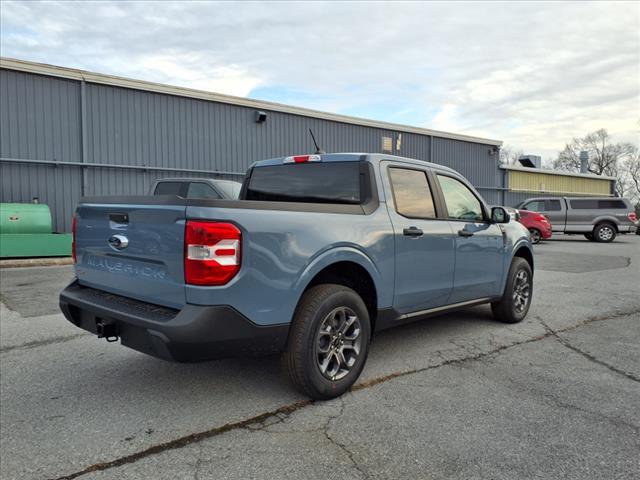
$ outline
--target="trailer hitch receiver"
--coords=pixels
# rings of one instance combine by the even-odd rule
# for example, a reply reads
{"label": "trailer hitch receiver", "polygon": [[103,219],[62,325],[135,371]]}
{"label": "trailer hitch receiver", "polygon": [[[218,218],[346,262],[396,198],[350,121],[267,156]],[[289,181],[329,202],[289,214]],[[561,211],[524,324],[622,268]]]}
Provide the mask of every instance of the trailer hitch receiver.
{"label": "trailer hitch receiver", "polygon": [[116,342],[119,338],[118,329],[116,324],[107,322],[99,321],[96,325],[98,338],[105,338],[109,342]]}

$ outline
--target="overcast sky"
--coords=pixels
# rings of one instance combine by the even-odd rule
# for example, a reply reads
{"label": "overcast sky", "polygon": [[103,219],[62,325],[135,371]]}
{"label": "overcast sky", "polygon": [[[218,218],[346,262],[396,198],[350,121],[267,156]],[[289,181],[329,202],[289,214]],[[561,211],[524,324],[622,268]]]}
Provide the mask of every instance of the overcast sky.
{"label": "overcast sky", "polygon": [[271,101],[368,118],[499,139],[512,146],[550,158],[573,137],[604,127],[618,140],[640,141],[640,3],[518,2],[426,3],[376,2],[332,3],[79,2],[1,2],[1,55],[6,56]]}

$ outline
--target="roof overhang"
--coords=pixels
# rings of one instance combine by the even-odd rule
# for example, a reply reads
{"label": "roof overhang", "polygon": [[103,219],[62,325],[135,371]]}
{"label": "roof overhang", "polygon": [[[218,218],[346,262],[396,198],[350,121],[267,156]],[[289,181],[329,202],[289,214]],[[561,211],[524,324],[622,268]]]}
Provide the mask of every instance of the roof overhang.
{"label": "roof overhang", "polygon": [[495,146],[502,146],[502,141],[411,126],[330,113],[272,102],[262,101],[187,88],[139,80],[40,63],[4,57],[0,57],[0,68],[31,73],[84,81],[90,83],[100,84],[164,94],[199,99],[257,109],[291,114],[362,126],[370,127],[405,133],[409,133]]}
{"label": "roof overhang", "polygon": [[534,168],[523,167],[507,165],[503,165],[499,167],[504,170],[525,172],[533,174],[541,174],[561,176],[575,177],[582,178],[586,178],[594,180],[599,180],[614,181],[617,179],[614,177],[592,174],[576,173],[553,170]]}

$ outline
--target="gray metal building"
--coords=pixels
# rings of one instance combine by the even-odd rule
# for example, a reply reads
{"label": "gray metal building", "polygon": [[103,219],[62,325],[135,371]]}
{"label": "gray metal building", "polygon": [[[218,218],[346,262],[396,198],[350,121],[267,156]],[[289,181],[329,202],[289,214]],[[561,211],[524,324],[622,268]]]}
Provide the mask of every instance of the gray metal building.
{"label": "gray metal building", "polygon": [[[504,203],[506,172],[499,168],[499,141],[363,119],[235,97],[6,58],[1,58],[0,64],[0,165],[2,202],[30,202],[34,197],[51,206],[56,231],[69,231],[74,207],[81,195],[145,194],[155,178],[171,176],[220,176],[239,179],[254,160],[300,153],[312,153],[314,148],[307,128],[312,128],[322,147],[329,152],[349,151],[390,153],[443,164],[461,172],[477,187],[489,203]],[[257,122],[256,111],[267,113],[266,121]]]}

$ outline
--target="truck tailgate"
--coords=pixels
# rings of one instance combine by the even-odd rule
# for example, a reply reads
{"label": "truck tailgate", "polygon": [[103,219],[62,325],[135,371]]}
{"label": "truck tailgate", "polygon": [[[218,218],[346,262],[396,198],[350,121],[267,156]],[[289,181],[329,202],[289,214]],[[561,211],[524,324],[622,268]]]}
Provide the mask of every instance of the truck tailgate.
{"label": "truck tailgate", "polygon": [[185,222],[185,205],[81,204],[76,211],[76,252],[77,256],[76,273],[80,284],[148,302],[174,308],[181,308],[185,303],[184,269],[183,258]]}

